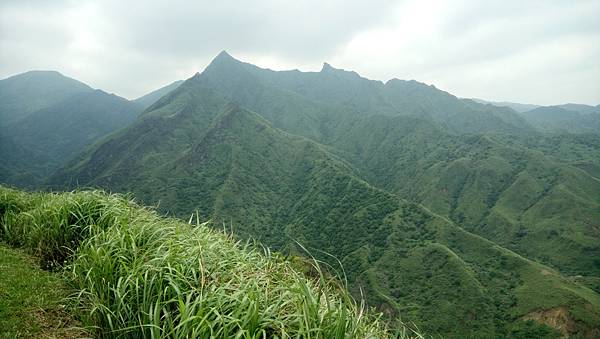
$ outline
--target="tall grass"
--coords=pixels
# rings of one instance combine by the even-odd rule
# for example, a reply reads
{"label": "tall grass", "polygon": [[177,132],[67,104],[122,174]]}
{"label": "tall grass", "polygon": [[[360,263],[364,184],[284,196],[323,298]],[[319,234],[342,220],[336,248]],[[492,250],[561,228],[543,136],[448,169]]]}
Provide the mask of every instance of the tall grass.
{"label": "tall grass", "polygon": [[[73,306],[93,335],[102,338],[384,338],[392,335],[378,317],[369,312],[333,280],[324,276],[317,265],[318,278],[308,278],[279,257],[252,245],[240,243],[203,225],[192,226],[178,220],[159,217],[154,212],[140,207],[125,197],[96,191],[86,191],[56,194],[26,193],[0,187],[0,238],[9,244],[25,247],[40,258],[43,266],[63,270],[74,291]],[[405,337],[406,331],[392,336]]]}

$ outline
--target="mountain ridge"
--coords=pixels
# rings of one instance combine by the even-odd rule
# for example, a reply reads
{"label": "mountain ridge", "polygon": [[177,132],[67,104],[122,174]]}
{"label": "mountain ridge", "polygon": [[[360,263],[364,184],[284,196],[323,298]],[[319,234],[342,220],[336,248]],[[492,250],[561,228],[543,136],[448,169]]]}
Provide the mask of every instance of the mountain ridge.
{"label": "mountain ridge", "polygon": [[[304,254],[301,244],[318,259],[330,264],[331,273],[348,281],[351,291],[392,318],[410,319],[429,334],[453,337],[528,337],[522,333],[592,335],[600,323],[600,279],[594,257],[600,250],[591,220],[597,217],[599,186],[593,179],[600,167],[595,136],[542,133],[513,110],[466,100],[417,81],[391,80],[385,83],[360,77],[357,73],[325,66],[321,72],[275,71],[244,63],[223,52],[207,68],[169,90],[132,121],[102,137],[63,165],[47,179],[48,188],[58,189],[95,186],[119,192],[131,192],[139,201],[158,206],[161,212],[186,219],[191,212],[212,219],[216,228],[227,224],[239,239],[255,238],[273,250],[292,255]],[[567,331],[536,316],[537,312],[563,308],[571,327]]]}
{"label": "mountain ridge", "polygon": [[137,103],[141,105],[146,109],[156,102],[156,101],[170,92],[174,90],[182,84],[184,80],[177,80],[167,85],[137,98],[132,101]]}
{"label": "mountain ridge", "polygon": [[[0,81],[0,98],[12,97],[8,104],[0,99],[0,116],[14,116],[3,121],[0,125],[2,136],[0,140],[0,156],[6,160],[6,166],[1,181],[31,188],[41,184],[45,178],[85,148],[117,129],[132,122],[143,108],[125,99],[98,89],[93,89],[83,83],[67,77],[55,71],[38,71],[25,73]],[[14,94],[15,89],[19,91],[19,95]]]}
{"label": "mountain ridge", "polygon": [[[26,117],[29,114],[35,111],[60,102],[73,94],[92,91],[91,87],[77,80],[67,77],[56,71],[29,71],[0,80],[0,119],[5,123],[10,123]],[[25,92],[26,98],[22,97]]]}
{"label": "mountain ridge", "polygon": [[[348,88],[331,88],[332,102],[323,104],[318,93],[300,86],[320,77],[319,73],[277,72],[247,66],[227,55],[212,63],[205,72],[197,74],[160,99],[133,124],[96,145],[49,180],[53,187],[91,185],[130,193],[148,204],[159,204],[162,210],[185,218],[192,211],[211,217],[215,223],[236,225],[233,231],[241,238],[255,238],[275,250],[302,254],[295,241],[317,250],[313,255],[335,267],[339,263],[323,253],[334,253],[343,265],[354,295],[364,292],[368,302],[394,317],[400,315],[418,323],[428,333],[459,337],[471,336],[504,337],[525,329],[522,319],[539,310],[568,305],[569,320],[576,324],[571,333],[588,334],[600,323],[597,292],[567,278],[559,271],[529,259],[531,253],[513,252],[492,241],[494,234],[477,228],[476,220],[502,198],[494,191],[508,185],[506,178],[534,159],[505,146],[505,140],[492,134],[461,132],[420,114],[363,114],[359,105],[370,106],[379,91],[369,92],[369,100],[354,98],[358,108],[344,101],[359,88],[376,89],[383,85],[358,79]],[[427,86],[424,93],[417,84],[415,95],[435,93],[441,103],[450,101],[459,111],[468,106],[474,114],[488,116],[491,124],[499,124],[497,115],[506,112],[460,99]],[[445,189],[429,177],[417,175],[422,165],[430,176],[451,179]],[[401,174],[393,183],[410,190],[394,189],[381,184],[395,174]],[[539,161],[552,175],[558,166],[539,155]],[[516,129],[501,130],[514,142],[521,142]],[[452,209],[445,211],[441,204],[430,199],[448,197]],[[589,317],[584,316],[586,304],[593,305]],[[552,298],[542,296],[540,291],[552,291]],[[544,331],[544,322],[533,329]],[[557,190],[560,200],[567,192]],[[390,108],[385,102],[374,107]],[[547,253],[543,247],[533,254]],[[386,165],[385,158],[398,162]],[[481,211],[467,208],[482,205]],[[577,191],[584,186],[575,182]],[[409,90],[416,88],[407,81]],[[557,228],[559,238],[565,235]]]}

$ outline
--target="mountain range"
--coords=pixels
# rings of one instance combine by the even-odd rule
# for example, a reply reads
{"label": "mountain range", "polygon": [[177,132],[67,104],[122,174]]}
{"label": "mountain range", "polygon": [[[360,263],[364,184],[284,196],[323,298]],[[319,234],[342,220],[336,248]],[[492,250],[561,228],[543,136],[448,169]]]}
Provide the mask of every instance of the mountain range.
{"label": "mountain range", "polygon": [[350,290],[390,318],[415,323],[425,334],[449,337],[553,337],[562,335],[592,337],[600,335],[600,128],[600,107],[577,105],[538,107],[521,112],[508,107],[459,98],[428,84],[394,79],[384,83],[324,64],[321,72],[273,71],[244,63],[222,51],[203,72],[132,101],[99,91],[53,72],[31,72],[0,81],[0,115],[6,119],[0,128],[1,182],[30,188],[63,189],[92,186],[118,192],[130,192],[138,199],[172,215],[185,218],[196,212],[219,229],[225,227],[242,239],[251,238],[287,255],[313,255],[349,285]]}
{"label": "mountain range", "polygon": [[46,177],[86,147],[119,128],[131,124],[143,109],[141,105],[103,91],[94,89],[76,80],[64,76],[55,71],[32,71],[5,79],[0,81],[0,115],[3,122],[0,126],[0,158],[4,159],[0,175],[1,181],[27,187],[34,187],[41,184]]}

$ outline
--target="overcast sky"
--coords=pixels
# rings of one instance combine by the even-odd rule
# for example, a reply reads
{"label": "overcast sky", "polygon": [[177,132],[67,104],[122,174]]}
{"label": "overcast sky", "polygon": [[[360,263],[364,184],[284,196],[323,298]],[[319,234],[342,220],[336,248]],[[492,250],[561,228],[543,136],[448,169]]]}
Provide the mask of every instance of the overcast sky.
{"label": "overcast sky", "polygon": [[422,0],[390,1],[379,0],[361,1],[336,0],[304,1],[123,1],[1,0],[0,5],[0,78],[35,69],[53,69],[90,85],[132,99],[178,79],[185,79],[202,70],[219,51],[226,50],[236,58],[267,68],[319,71],[324,61],[336,67],[353,70],[366,77],[386,81],[391,78],[412,79],[435,85],[460,97],[475,97],[491,100],[541,104],[577,103],[600,104],[600,0],[546,0],[426,1]]}

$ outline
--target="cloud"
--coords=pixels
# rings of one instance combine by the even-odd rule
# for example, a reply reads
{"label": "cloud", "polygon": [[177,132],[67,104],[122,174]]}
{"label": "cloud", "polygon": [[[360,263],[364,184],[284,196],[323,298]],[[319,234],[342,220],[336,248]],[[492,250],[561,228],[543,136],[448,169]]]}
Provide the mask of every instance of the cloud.
{"label": "cloud", "polygon": [[600,22],[595,14],[600,12],[600,3],[591,1],[567,3],[563,2],[544,2],[488,1],[476,3],[469,1],[407,1],[395,11],[396,18],[391,24],[364,31],[354,37],[336,57],[335,63],[350,67],[371,77],[386,79],[390,77],[412,78],[434,84],[459,96],[549,104],[555,104],[571,101],[597,104],[600,100],[600,82],[588,80],[600,77]]}
{"label": "cloud", "polygon": [[0,76],[4,77],[31,69],[55,69],[97,87],[131,98],[202,70],[219,51],[224,49],[242,60],[275,69],[297,68],[314,71],[325,61],[375,79],[412,78],[433,84],[460,96],[549,104],[571,101],[596,104],[600,102],[599,78],[600,42],[600,1],[519,1],[515,0],[475,2],[466,0],[346,1],[341,0],[289,2],[271,0],[251,1],[116,1],[66,1],[5,1],[0,4]]}

